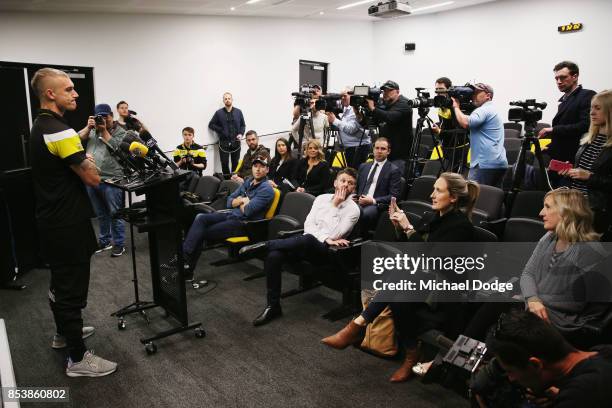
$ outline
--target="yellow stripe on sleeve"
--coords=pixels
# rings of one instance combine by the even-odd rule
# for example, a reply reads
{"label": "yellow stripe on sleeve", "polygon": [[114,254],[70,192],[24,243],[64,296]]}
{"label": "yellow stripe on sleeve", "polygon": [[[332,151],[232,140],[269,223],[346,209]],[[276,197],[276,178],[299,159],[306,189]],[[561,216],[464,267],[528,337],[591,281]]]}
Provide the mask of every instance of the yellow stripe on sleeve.
{"label": "yellow stripe on sleeve", "polygon": [[84,150],[80,139],[77,133],[72,129],[67,129],[63,131],[51,134],[44,134],[43,136],[48,149],[50,153],[63,159]]}

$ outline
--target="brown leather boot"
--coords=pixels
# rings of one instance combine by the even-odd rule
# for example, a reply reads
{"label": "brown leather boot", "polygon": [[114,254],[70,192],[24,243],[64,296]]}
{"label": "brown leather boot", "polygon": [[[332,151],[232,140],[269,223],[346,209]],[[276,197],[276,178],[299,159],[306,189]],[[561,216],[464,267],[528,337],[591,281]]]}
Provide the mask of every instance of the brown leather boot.
{"label": "brown leather boot", "polygon": [[419,361],[421,354],[420,344],[415,348],[406,350],[406,355],[404,361],[400,367],[394,373],[389,380],[391,382],[405,382],[410,378],[413,373],[411,368]]}
{"label": "brown leather boot", "polygon": [[327,345],[336,349],[344,349],[350,345],[362,340],[365,327],[357,324],[351,321],[345,327],[335,334],[331,336],[325,338],[320,341]]}

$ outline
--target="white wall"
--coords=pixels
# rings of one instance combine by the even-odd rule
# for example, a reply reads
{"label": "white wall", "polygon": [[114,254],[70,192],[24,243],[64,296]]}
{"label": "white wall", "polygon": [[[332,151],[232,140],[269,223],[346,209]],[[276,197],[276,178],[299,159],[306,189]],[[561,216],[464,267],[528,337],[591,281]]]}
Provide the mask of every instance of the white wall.
{"label": "white wall", "polygon": [[[561,95],[555,85],[552,69],[557,62],[570,59],[580,66],[580,82],[587,88],[599,91],[612,87],[610,72],[612,61],[609,42],[612,2],[608,0],[506,0],[445,12],[374,23],[374,43],[376,60],[374,74],[376,78],[393,78],[399,83],[403,94],[412,99],[416,94],[414,87],[428,87],[433,92],[434,80],[441,76],[447,76],[458,86],[468,81],[489,83],[495,90],[494,102],[505,119],[509,101],[530,98],[546,101],[549,105],[544,112],[544,121],[550,122],[556,111],[557,101]],[[557,32],[557,26],[579,21],[585,25],[581,32],[561,34]],[[408,53],[403,50],[406,42],[416,42],[416,50]]]}
{"label": "white wall", "polygon": [[[254,129],[263,134],[289,129],[292,103],[291,92],[297,91],[299,79],[299,59],[329,62],[328,89],[338,90],[345,85],[371,81],[372,24],[367,22],[344,22],[305,20],[160,15],[115,15],[19,13],[3,13],[0,17],[0,60],[94,67],[96,103],[106,102],[113,106],[121,99],[127,100],[131,108],[136,110],[164,149],[170,149],[182,141],[180,131],[186,125],[196,129],[196,141],[208,143],[217,140],[206,127],[213,113],[222,106],[222,92],[233,92],[235,105],[243,110],[248,129]],[[274,138],[265,138],[266,144],[273,145]],[[214,153],[209,148],[208,157],[214,160]]]}

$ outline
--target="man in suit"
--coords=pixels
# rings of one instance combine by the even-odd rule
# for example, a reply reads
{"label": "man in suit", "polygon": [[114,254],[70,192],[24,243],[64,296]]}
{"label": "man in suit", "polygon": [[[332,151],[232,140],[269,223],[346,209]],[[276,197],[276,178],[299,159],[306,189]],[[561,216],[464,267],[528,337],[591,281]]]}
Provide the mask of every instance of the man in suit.
{"label": "man in suit", "polygon": [[[578,85],[579,69],[575,63],[568,61],[563,61],[554,66],[555,79],[559,90],[565,94],[559,100],[558,112],[553,119],[552,126],[540,130],[538,137],[548,137],[552,139],[545,152],[550,159],[573,162],[582,136],[588,131],[590,123],[589,115],[591,99],[595,95],[594,91],[585,89]],[[557,173],[551,173],[551,183],[556,184],[552,187],[558,186],[561,179]]]}
{"label": "man in suit", "polygon": [[354,197],[360,208],[361,213],[360,218],[360,226],[362,234],[370,230],[374,229],[382,206],[388,206],[392,197],[399,197],[401,185],[401,170],[394,164],[388,160],[391,150],[390,141],[384,137],[378,137],[374,145],[374,161],[370,163],[365,163],[360,166],[358,172],[357,189],[357,193]]}

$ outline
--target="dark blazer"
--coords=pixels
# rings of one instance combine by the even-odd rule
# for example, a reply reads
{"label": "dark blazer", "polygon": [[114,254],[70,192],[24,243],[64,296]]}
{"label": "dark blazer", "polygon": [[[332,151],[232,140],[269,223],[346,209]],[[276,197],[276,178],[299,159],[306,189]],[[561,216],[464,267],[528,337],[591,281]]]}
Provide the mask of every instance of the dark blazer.
{"label": "dark blazer", "polygon": [[227,119],[226,109],[222,108],[216,111],[209,123],[208,127],[217,133],[220,142],[226,145],[238,142],[236,138],[237,134],[244,135],[246,127],[243,115],[240,109],[233,107],[230,113],[230,115],[233,125],[234,132],[230,133],[230,124]]}
{"label": "dark blazer", "polygon": [[407,240],[409,241],[442,242],[466,242],[473,241],[474,237],[474,227],[467,215],[459,210],[454,210],[440,216],[438,212],[432,213],[426,213],[421,220],[415,227],[416,232],[411,235]]}
{"label": "dark blazer", "polygon": [[591,99],[596,93],[591,90],[583,89],[580,84],[575,91],[564,101],[560,103],[557,113],[553,119],[552,126],[551,142],[548,147],[547,151],[551,158],[563,161],[570,161],[574,160],[579,144],[581,137],[588,131],[590,123],[590,109]]}
{"label": "dark blazer", "polygon": [[[401,185],[401,170],[387,159],[379,174],[374,192],[374,198],[378,204],[389,204],[392,197],[398,198],[400,193]],[[368,176],[375,162],[371,162],[369,163],[364,163],[359,167],[357,183],[357,194],[359,195],[368,193],[364,191]]]}
{"label": "dark blazer", "polygon": [[329,189],[330,185],[329,181],[330,177],[330,169],[328,164],[326,161],[322,161],[312,168],[311,172],[307,174],[308,166],[308,159],[305,158],[298,161],[295,175],[296,183],[297,183],[296,187],[303,187],[307,193],[317,196],[324,193]]}
{"label": "dark blazer", "polygon": [[277,163],[280,161],[280,157],[274,157],[270,165],[270,169],[268,174],[268,178],[273,181],[279,186],[283,183],[283,179],[287,179],[292,182],[295,180],[296,167],[299,161],[293,157],[286,161],[285,160],[279,168]]}
{"label": "dark blazer", "polygon": [[[586,183],[588,190],[588,198],[590,207],[593,209],[595,216],[594,225],[596,230],[601,233],[607,231],[612,221],[612,147],[604,147],[600,154],[594,162],[591,171],[593,173]],[[587,144],[583,144],[579,149],[575,158],[575,163],[579,162],[580,157],[585,151]]]}

